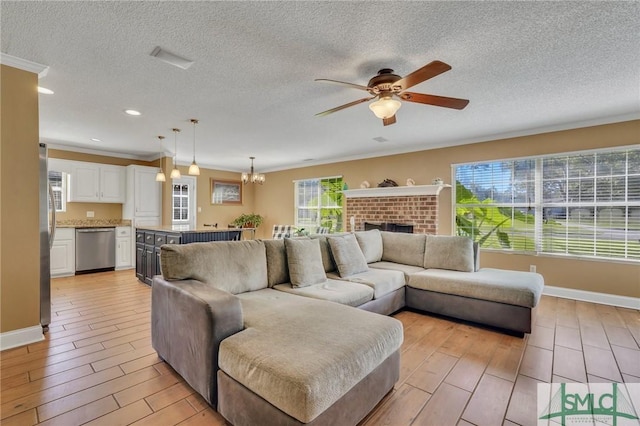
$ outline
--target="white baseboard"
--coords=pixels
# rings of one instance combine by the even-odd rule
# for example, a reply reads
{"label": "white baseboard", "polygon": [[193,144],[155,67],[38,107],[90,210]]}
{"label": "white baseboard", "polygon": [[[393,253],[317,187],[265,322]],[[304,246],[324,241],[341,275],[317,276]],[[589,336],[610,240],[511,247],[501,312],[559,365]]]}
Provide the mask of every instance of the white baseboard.
{"label": "white baseboard", "polygon": [[42,326],[38,325],[21,329],[9,331],[10,332],[0,333],[0,351],[44,340],[44,336]]}
{"label": "white baseboard", "polygon": [[557,297],[577,300],[621,307],[640,310],[640,298],[629,297],[581,290],[559,287],[549,286],[545,285],[543,294]]}

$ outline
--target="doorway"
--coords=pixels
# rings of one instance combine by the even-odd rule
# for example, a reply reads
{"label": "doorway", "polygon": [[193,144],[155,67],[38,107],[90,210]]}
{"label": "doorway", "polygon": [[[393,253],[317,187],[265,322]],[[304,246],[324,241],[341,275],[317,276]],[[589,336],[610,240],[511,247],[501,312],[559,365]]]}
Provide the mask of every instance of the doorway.
{"label": "doorway", "polygon": [[172,225],[182,225],[191,229],[195,229],[196,225],[196,205],[197,201],[196,197],[197,183],[196,177],[190,176],[182,176],[181,179],[172,179]]}

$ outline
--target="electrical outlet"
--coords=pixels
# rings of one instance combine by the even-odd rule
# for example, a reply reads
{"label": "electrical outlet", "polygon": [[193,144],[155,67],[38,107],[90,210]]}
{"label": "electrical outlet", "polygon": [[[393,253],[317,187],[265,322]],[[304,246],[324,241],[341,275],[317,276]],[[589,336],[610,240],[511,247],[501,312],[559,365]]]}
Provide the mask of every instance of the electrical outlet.
{"label": "electrical outlet", "polygon": [[199,206],[198,205],[197,212],[200,213],[202,212],[202,208]]}
{"label": "electrical outlet", "polygon": [[536,265],[530,265],[530,272],[531,272],[535,273],[536,271]]}
{"label": "electrical outlet", "polygon": [[89,218],[93,218],[94,216],[94,211],[87,211],[86,213],[86,217]]}

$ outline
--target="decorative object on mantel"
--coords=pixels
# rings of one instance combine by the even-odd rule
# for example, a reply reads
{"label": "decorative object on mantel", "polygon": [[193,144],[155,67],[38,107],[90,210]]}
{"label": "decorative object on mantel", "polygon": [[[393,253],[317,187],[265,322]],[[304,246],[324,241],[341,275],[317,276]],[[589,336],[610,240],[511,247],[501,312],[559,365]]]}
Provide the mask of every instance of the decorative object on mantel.
{"label": "decorative object on mantel", "polygon": [[410,196],[433,195],[437,196],[443,189],[451,188],[451,185],[447,184],[440,185],[425,185],[376,187],[371,188],[353,189],[342,192],[346,198],[372,198],[390,196],[396,197],[403,196]]}
{"label": "decorative object on mantel", "polygon": [[360,188],[363,189],[369,188],[370,187],[370,183],[369,182],[365,180],[366,181],[364,181],[360,184]]}
{"label": "decorative object on mantel", "polygon": [[444,183],[442,179],[438,177],[437,177],[433,179],[432,182],[433,185],[442,185]]}
{"label": "decorative object on mantel", "polygon": [[378,184],[378,187],[397,187],[398,185],[396,182],[390,179],[385,179],[384,181]]}
{"label": "decorative object on mantel", "polygon": [[255,157],[251,156],[253,157],[249,157],[251,161],[250,173],[242,173],[241,180],[243,184],[252,183],[256,183],[262,185],[266,179],[264,174],[256,173],[254,171],[254,166],[253,162]]}
{"label": "decorative object on mantel", "polygon": [[171,172],[170,177],[173,179],[179,179],[181,178],[181,174],[178,168],[177,167],[176,161],[177,155],[177,135],[181,130],[177,128],[173,128],[172,130],[174,133],[174,154],[173,165],[173,169]]}
{"label": "decorative object on mantel", "polygon": [[189,168],[188,173],[190,175],[198,176],[200,173],[199,167],[196,162],[195,155],[195,148],[196,144],[195,137],[195,128],[197,123],[198,125],[198,120],[196,119],[192,119],[190,120],[193,125],[193,159],[192,163]]}
{"label": "decorative object on mantel", "polygon": [[406,182],[406,185],[409,186],[413,186],[415,185],[415,181],[411,178],[408,178]]}
{"label": "decorative object on mantel", "polygon": [[[155,180],[158,182],[164,182],[166,181],[166,177],[163,171],[162,166],[162,153],[160,153],[159,161],[160,165],[159,166],[159,170],[156,175]],[[159,136],[157,137],[159,140],[162,146],[162,142],[165,137],[163,136]]]}

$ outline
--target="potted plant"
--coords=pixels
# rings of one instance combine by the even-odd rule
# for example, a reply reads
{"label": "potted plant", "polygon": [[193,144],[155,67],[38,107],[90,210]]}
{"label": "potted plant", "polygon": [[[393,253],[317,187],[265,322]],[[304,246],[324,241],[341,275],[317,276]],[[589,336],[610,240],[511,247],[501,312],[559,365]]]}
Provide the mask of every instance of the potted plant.
{"label": "potted plant", "polygon": [[258,214],[252,213],[243,213],[232,222],[232,225],[242,228],[256,228],[260,226],[264,221],[264,217]]}

